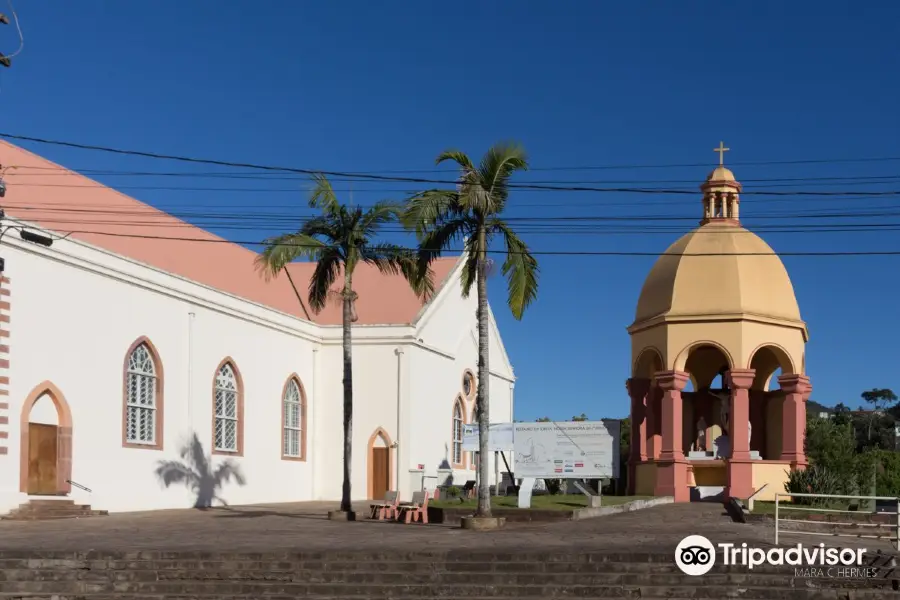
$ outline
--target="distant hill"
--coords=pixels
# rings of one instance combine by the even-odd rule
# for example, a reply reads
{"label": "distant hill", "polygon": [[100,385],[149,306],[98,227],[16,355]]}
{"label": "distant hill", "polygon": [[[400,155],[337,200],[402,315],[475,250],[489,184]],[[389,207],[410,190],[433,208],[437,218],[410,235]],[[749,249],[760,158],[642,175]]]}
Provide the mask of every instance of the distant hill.
{"label": "distant hill", "polygon": [[811,400],[807,400],[807,415],[817,415],[821,412],[834,413],[834,408],[825,406]]}

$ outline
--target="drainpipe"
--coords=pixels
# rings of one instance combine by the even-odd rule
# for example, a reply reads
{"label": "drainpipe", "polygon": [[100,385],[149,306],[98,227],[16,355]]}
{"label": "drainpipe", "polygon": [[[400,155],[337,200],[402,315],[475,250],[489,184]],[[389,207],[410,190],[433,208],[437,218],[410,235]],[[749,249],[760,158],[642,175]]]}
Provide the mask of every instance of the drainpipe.
{"label": "drainpipe", "polygon": [[395,448],[395,483],[393,489],[399,492],[400,484],[400,472],[401,464],[400,451],[401,425],[403,383],[402,374],[402,358],[405,351],[401,346],[394,350],[397,357],[397,401],[396,424],[395,438],[394,442]]}
{"label": "drainpipe", "polygon": [[[311,406],[316,403],[316,391],[318,375],[317,360],[319,349],[317,346],[312,349],[312,383],[310,387],[310,396],[307,400],[307,427],[311,434],[309,442],[309,446],[306,450],[309,456],[310,472],[310,479],[311,499],[316,500],[317,498],[316,463],[318,454],[316,446],[317,418],[317,403],[315,409],[310,411]],[[311,411],[313,419],[308,419]],[[310,428],[310,422],[314,423]]]}

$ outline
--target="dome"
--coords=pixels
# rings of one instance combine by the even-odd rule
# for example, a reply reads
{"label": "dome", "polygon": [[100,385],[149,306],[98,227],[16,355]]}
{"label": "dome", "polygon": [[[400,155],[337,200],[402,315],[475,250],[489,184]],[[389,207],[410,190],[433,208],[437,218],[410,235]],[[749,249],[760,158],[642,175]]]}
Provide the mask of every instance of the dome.
{"label": "dome", "polygon": [[736,182],[736,178],[731,170],[723,166],[719,166],[710,173],[707,178],[707,182]]}
{"label": "dome", "polygon": [[736,224],[712,221],[686,234],[668,248],[665,254],[659,257],[646,279],[637,304],[636,323],[660,316],[733,315],[738,314],[758,316],[797,322],[802,320],[790,277],[782,262],[769,245],[757,235]]}

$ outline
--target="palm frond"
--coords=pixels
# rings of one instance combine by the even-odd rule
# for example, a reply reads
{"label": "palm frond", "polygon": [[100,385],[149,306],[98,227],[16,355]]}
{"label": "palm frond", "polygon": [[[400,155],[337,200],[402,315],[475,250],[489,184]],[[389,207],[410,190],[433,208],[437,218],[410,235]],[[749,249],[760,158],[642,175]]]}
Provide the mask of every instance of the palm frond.
{"label": "palm frond", "polygon": [[238,485],[245,486],[246,480],[238,464],[231,460],[226,460],[219,464],[212,476],[215,483],[215,487],[218,488],[225,483],[229,483],[233,478]]}
{"label": "palm frond", "polygon": [[458,191],[440,190],[434,189],[415,194],[408,202],[400,220],[405,228],[414,232],[419,239],[431,228],[438,227],[449,220],[460,217],[463,213]]}
{"label": "palm frond", "polygon": [[367,238],[376,234],[378,227],[381,225],[399,221],[404,209],[402,205],[395,202],[385,201],[379,201],[361,215],[358,228],[362,236]]}
{"label": "palm frond", "polygon": [[397,275],[402,275],[410,285],[416,295],[426,301],[432,298],[434,291],[434,273],[429,264],[420,265],[416,252],[394,244],[380,243],[365,248],[362,260],[377,267],[382,274]]}
{"label": "palm frond", "polygon": [[423,270],[435,260],[450,245],[472,231],[475,225],[465,218],[456,218],[458,219],[443,222],[426,230],[419,242],[418,255],[418,268]]}
{"label": "palm frond", "polygon": [[344,229],[339,215],[335,216],[323,215],[312,217],[305,220],[297,233],[320,240],[327,245],[335,245],[341,242],[344,234]]}
{"label": "palm frond", "polygon": [[308,299],[310,306],[314,312],[319,313],[324,308],[328,298],[329,292],[340,271],[343,260],[340,251],[336,248],[328,248],[321,251],[313,274],[309,282]]}
{"label": "palm frond", "polygon": [[439,154],[434,164],[439,165],[447,160],[451,160],[457,163],[464,172],[470,172],[475,171],[474,165],[466,153],[453,149],[448,149]]}
{"label": "palm frond", "polygon": [[314,184],[310,194],[309,203],[309,207],[321,209],[324,214],[332,218],[336,218],[340,214],[341,206],[339,202],[328,178],[323,173],[317,173],[311,176]]}
{"label": "palm frond", "polygon": [[503,236],[506,248],[506,259],[502,268],[502,273],[507,277],[508,289],[508,303],[512,313],[517,320],[521,320],[524,310],[537,298],[539,267],[538,262],[530,252],[526,244],[502,221],[496,220],[490,224],[491,230]]}
{"label": "palm frond", "polygon": [[316,260],[323,249],[328,247],[325,243],[316,238],[300,232],[285,234],[269,238],[264,241],[265,249],[255,258],[255,267],[263,276],[267,282],[277,276],[286,265],[301,257],[305,257]]}
{"label": "palm frond", "polygon": [[527,156],[522,145],[511,143],[498,143],[491,147],[483,157],[478,170],[482,185],[486,191],[487,199],[491,205],[484,211],[488,214],[496,214],[502,211],[508,196],[508,183],[511,175],[517,171],[528,169]]}
{"label": "palm frond", "polygon": [[195,485],[199,480],[199,474],[186,465],[178,461],[159,461],[158,465],[155,471],[156,475],[165,487],[177,484],[184,484],[190,486]]}

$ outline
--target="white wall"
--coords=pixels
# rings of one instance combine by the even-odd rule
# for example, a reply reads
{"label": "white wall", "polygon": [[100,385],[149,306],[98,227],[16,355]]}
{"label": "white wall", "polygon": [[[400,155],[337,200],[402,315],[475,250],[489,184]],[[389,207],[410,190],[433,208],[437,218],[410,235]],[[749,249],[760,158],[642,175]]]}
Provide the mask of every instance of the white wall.
{"label": "white wall", "polygon": [[[281,459],[281,393],[288,375],[296,372],[308,392],[313,388],[312,356],[315,343],[299,336],[249,321],[267,311],[253,305],[256,314],[242,318],[225,314],[207,301],[218,301],[217,293],[83,247],[68,245],[65,249],[100,263],[94,272],[29,252],[5,247],[6,273],[12,281],[10,397],[10,426],[9,455],[0,459],[0,510],[6,510],[27,500],[19,491],[19,418],[23,402],[35,386],[48,379],[60,389],[71,409],[73,422],[73,480],[93,490],[90,495],[74,487],[72,497],[106,510],[119,511],[191,506],[195,497],[183,488],[163,489],[154,473],[159,460],[177,460],[181,445],[195,431],[208,452],[211,445],[214,368],[227,356],[232,356],[244,382],[244,456],[236,459],[247,479],[247,486],[226,485],[220,494],[232,504],[305,500],[312,497],[312,464]],[[147,336],[159,352],[164,372],[164,450],[122,448],[123,369],[126,350],[139,336]],[[142,288],[133,283],[117,281],[108,266],[162,281],[171,293]],[[194,312],[191,361],[188,356],[189,315]],[[316,401],[307,397],[308,423],[315,420]],[[47,411],[42,398],[34,413],[42,421]],[[194,301],[172,296],[177,292],[195,293]],[[286,317],[270,310],[275,321]],[[215,456],[212,464],[217,465],[223,457]]]}
{"label": "white wall", "polygon": [[[469,369],[477,376],[478,353],[477,344],[477,324],[475,320],[476,299],[474,293],[468,298],[462,298],[457,269],[435,303],[425,313],[418,324],[416,338],[422,340],[422,347],[411,348],[410,370],[411,376],[410,418],[411,426],[405,481],[407,486],[412,486],[409,470],[418,471],[418,465],[423,464],[429,487],[437,482],[438,468],[446,460],[452,462],[453,407],[456,399],[462,392],[463,373]],[[494,423],[512,421],[512,370],[491,314],[489,347],[490,387],[489,418]],[[465,468],[452,470],[454,484],[461,486],[468,480],[476,479],[472,453],[465,453]],[[464,402],[467,424],[473,421],[474,394]],[[494,457],[490,456],[491,483],[494,483]],[[401,485],[401,493],[410,492]]]}
{"label": "white wall", "polygon": [[[73,481],[92,489],[90,494],[73,487],[71,498],[111,512],[192,506],[195,497],[182,488],[163,489],[154,472],[160,460],[177,460],[183,443],[196,431],[208,453],[212,443],[213,373],[224,357],[232,357],[244,383],[244,453],[235,459],[247,478],[246,486],[228,485],[220,493],[229,504],[269,503],[310,500],[337,500],[341,497],[343,402],[341,328],[317,326],[78,242],[60,241],[52,249],[4,241],[2,254],[12,283],[9,454],[0,458],[0,513],[28,500],[19,490],[19,418],[24,400],[40,382],[50,381],[60,389],[71,409],[73,421]],[[352,487],[354,500],[368,498],[369,439],[381,428],[396,446],[391,453],[392,486],[408,498],[414,487],[410,474],[420,463],[433,478],[452,445],[452,408],[466,368],[477,373],[475,298],[462,299],[456,274],[413,326],[354,326],[354,397]],[[164,450],[122,448],[123,370],[126,350],[142,335],[150,339],[160,354],[164,373]],[[307,462],[281,460],[281,393],[290,374],[298,374],[307,398]],[[492,317],[491,322],[491,422],[512,421],[511,390],[513,372]],[[51,422],[56,416],[52,403],[42,398],[32,412],[32,420]],[[476,477],[472,467],[453,474],[459,484]],[[473,402],[466,402],[467,423],[471,418]]]}
{"label": "white wall", "polygon": [[[369,439],[380,427],[393,443],[399,440],[397,422],[398,408],[398,361],[402,359],[395,352],[397,331],[409,328],[395,327],[355,327],[352,353],[353,367],[353,404],[351,482],[351,497],[355,500],[368,499]],[[343,475],[343,355],[339,328],[326,328],[326,342],[321,351],[320,403],[316,434],[321,443],[317,443],[317,499],[337,500],[341,498]],[[396,450],[394,450],[391,470],[393,479],[396,469]]]}

